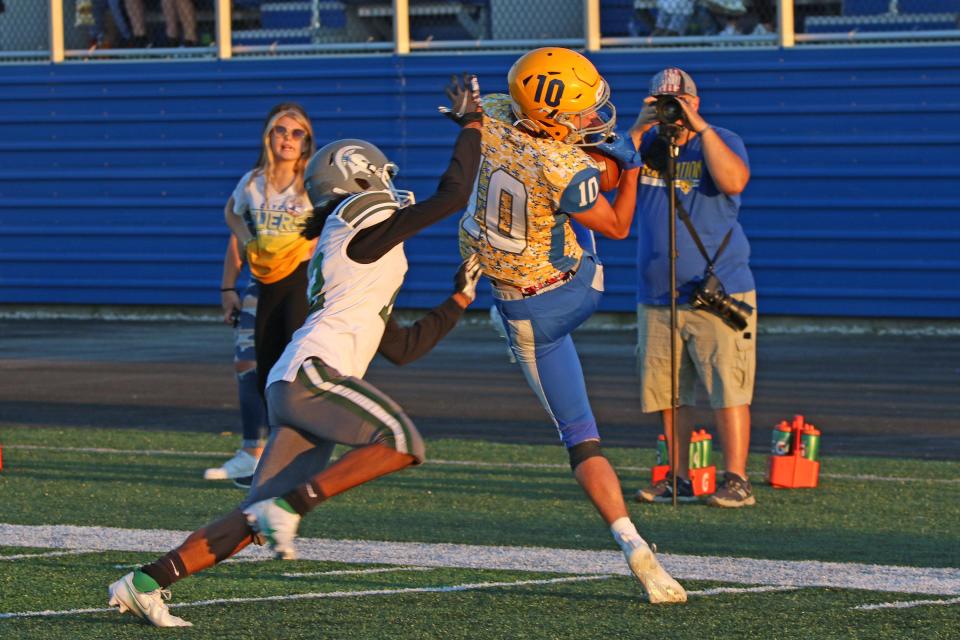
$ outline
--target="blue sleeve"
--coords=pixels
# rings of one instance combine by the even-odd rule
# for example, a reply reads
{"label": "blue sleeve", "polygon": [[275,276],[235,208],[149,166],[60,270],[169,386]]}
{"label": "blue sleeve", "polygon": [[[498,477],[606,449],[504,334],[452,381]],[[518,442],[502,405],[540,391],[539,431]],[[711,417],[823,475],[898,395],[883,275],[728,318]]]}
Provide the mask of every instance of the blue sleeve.
{"label": "blue sleeve", "polygon": [[642,136],[639,147],[639,151],[643,154],[649,151],[653,142],[658,136],[658,130],[656,126],[649,128]]}
{"label": "blue sleeve", "polygon": [[739,156],[749,170],[750,165],[746,149],[742,139],[740,136],[726,129],[714,127],[714,129],[720,136],[723,141],[735,154]]}
{"label": "blue sleeve", "polygon": [[589,167],[578,172],[568,184],[561,196],[559,204],[559,211],[566,213],[581,213],[590,209],[599,197],[599,181],[600,171],[594,167]]}

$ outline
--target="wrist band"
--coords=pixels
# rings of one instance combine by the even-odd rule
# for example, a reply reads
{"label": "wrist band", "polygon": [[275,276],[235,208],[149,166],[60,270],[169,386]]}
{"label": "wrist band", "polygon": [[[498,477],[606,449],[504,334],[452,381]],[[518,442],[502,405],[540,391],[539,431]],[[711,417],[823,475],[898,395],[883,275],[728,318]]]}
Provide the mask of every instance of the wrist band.
{"label": "wrist band", "polygon": [[713,129],[712,125],[708,125],[701,130],[696,132],[699,136],[703,134],[708,130]]}
{"label": "wrist band", "polygon": [[228,288],[222,288],[221,287],[220,292],[237,291],[236,287],[232,287]]}

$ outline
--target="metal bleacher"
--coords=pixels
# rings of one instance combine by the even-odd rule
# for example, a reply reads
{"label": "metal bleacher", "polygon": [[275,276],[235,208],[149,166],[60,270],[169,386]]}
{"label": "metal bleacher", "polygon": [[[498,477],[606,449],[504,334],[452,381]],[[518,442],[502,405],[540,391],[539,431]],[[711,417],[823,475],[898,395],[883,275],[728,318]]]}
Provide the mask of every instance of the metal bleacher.
{"label": "metal bleacher", "polygon": [[[392,39],[393,6],[390,0],[234,0],[234,11],[245,18],[235,27],[233,39],[235,45],[300,45],[354,42],[384,42]],[[836,0],[840,15],[808,15],[802,18],[804,32],[813,34],[822,33],[931,31],[956,30],[960,16],[960,0]],[[491,2],[497,0],[409,0],[411,39],[415,41],[460,41],[489,39],[491,35]],[[601,33],[606,37],[625,37],[649,35],[656,4],[651,0],[600,0]],[[833,5],[833,0],[824,0],[823,5]]]}
{"label": "metal bleacher", "polygon": [[603,35],[609,37],[624,37],[636,35],[635,0],[600,0],[600,30]]}
{"label": "metal bleacher", "polygon": [[259,20],[254,20],[252,25],[241,25],[233,31],[233,41],[234,45],[283,44],[309,44],[313,42],[317,5],[337,5],[332,10],[342,15],[342,2],[327,2],[305,1],[296,2],[273,0],[234,0],[234,10],[240,8],[259,12]]}
{"label": "metal bleacher", "polygon": [[[269,44],[312,44],[346,42],[383,41],[392,39],[393,6],[390,0],[312,0],[295,2],[275,0],[235,0],[235,8],[259,10],[259,23],[253,26],[244,26],[234,31],[234,44],[244,45]],[[489,0],[409,0],[411,40],[474,40],[489,37]]]}
{"label": "metal bleacher", "polygon": [[960,26],[960,0],[843,0],[841,16],[808,16],[804,22],[804,32],[809,33],[886,32],[933,31],[957,30]]}

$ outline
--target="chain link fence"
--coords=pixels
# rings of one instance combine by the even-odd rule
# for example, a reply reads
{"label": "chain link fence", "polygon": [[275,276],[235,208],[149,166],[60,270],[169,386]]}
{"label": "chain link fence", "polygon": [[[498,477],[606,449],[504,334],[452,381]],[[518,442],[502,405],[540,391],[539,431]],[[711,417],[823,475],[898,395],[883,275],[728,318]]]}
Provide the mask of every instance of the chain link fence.
{"label": "chain link fence", "polygon": [[[498,42],[571,41],[572,45],[584,37],[583,0],[408,0],[410,39],[418,49],[439,42],[463,43],[464,48],[483,43],[496,47]],[[329,47],[344,43],[363,44],[375,49],[379,43],[389,50],[394,40],[394,7],[391,0],[314,0],[310,2],[284,2],[272,0],[234,0],[234,11],[244,4],[254,18],[234,33],[234,44],[241,48],[245,45],[268,44],[278,48],[282,45],[315,45]]]}
{"label": "chain link fence", "polygon": [[603,36],[624,37],[676,38],[684,36],[711,36],[719,39],[743,36],[776,34],[776,8],[774,0],[601,0],[601,30]]}
{"label": "chain link fence", "polygon": [[0,50],[5,60],[12,61],[49,58],[50,41],[49,34],[49,5],[45,2],[30,2],[8,0],[0,2]]}
{"label": "chain link fence", "polygon": [[923,33],[933,34],[939,31],[948,36],[960,29],[960,0],[836,0],[828,4],[828,10],[822,13],[805,15],[797,31],[807,34],[840,34],[848,38],[860,36],[867,40],[870,35],[894,33],[908,39]]}
{"label": "chain link fence", "polygon": [[[216,0],[63,0],[63,34],[67,58],[216,58]],[[252,56],[332,52],[389,52],[395,49],[393,0],[232,0],[230,4],[233,55]],[[582,48],[587,41],[587,0],[408,0],[410,50],[526,49],[547,44]],[[770,46],[780,44],[777,0],[599,0],[600,47]],[[960,0],[792,0],[796,44],[960,41]],[[50,58],[50,0],[0,0],[0,58],[9,63]]]}

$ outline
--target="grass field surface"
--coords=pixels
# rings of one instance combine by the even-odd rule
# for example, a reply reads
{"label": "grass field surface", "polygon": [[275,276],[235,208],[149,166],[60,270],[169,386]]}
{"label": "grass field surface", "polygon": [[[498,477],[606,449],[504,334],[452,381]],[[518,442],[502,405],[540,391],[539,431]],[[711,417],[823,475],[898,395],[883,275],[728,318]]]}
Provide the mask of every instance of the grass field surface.
{"label": "grass field surface", "polygon": [[[231,561],[173,585],[172,612],[196,624],[186,630],[156,630],[106,608],[108,583],[180,542],[188,532],[231,509],[243,496],[231,483],[202,481],[203,468],[223,462],[237,439],[201,433],[40,429],[10,425],[0,427],[4,466],[0,479],[0,638],[118,638],[152,636],[203,638],[720,638],[960,638],[960,462],[830,457],[828,440],[819,489],[777,491],[762,484],[764,459],[754,456],[751,469],[758,501],[756,507],[737,510],[631,503],[631,512],[644,538],[657,544],[663,564],[689,589],[687,605],[654,607],[644,602],[613,541],[571,477],[562,447],[507,445],[451,440],[428,442],[428,463],[367,485],[327,502],[303,520],[297,562],[274,561],[262,548],[250,548]],[[611,448],[607,451],[629,493],[648,481],[653,450]]]}

